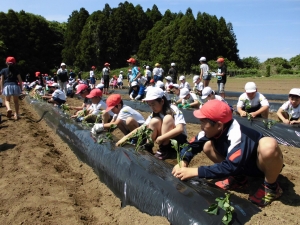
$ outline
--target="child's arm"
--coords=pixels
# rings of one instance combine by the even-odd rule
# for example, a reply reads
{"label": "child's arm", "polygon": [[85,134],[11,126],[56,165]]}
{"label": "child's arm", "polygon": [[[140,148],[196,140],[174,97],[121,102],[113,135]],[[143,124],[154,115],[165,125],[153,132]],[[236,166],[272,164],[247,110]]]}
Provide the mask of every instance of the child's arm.
{"label": "child's arm", "polygon": [[281,108],[279,108],[276,114],[277,114],[278,118],[284,123],[286,124],[290,124],[290,121],[283,116],[284,110]]}

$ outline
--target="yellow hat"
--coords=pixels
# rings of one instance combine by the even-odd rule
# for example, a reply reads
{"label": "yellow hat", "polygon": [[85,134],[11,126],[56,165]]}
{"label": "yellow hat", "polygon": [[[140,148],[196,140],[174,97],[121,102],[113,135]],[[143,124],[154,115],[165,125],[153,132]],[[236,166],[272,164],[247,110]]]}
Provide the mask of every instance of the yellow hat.
{"label": "yellow hat", "polygon": [[155,64],[156,68],[157,67],[161,65],[158,63]]}

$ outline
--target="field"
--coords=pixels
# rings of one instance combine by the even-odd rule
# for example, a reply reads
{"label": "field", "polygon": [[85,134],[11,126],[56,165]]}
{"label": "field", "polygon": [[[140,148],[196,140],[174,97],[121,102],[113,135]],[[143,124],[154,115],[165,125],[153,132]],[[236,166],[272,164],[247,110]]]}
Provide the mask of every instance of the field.
{"label": "field", "polygon": [[[91,168],[79,161],[70,149],[47,125],[44,121],[34,123],[26,118],[39,119],[30,105],[26,105],[24,100],[21,104],[22,119],[18,121],[8,120],[3,116],[0,126],[0,185],[1,189],[0,198],[0,216],[1,224],[169,224],[165,218],[159,217],[153,217],[143,213],[132,207],[120,208],[121,203],[107,187],[99,181]],[[300,204],[300,150],[296,148],[281,146],[284,156],[285,167],[279,178],[279,182],[284,191],[283,197],[262,210],[262,212],[254,216],[248,224],[299,224]],[[274,77],[269,78],[227,78],[226,91],[242,91],[246,82],[251,81],[256,82],[259,92],[264,93],[288,94],[289,90],[299,84],[299,78],[287,77]],[[252,180],[251,185],[245,190],[233,193],[243,198],[247,198],[249,193],[254,192],[261,181]],[[203,154],[198,154],[192,162],[191,166],[209,165],[210,163]],[[187,124],[189,138],[194,136],[199,130],[199,125]],[[76,98],[68,99],[70,105],[80,105],[81,101]],[[211,87],[216,90],[217,86],[216,80],[211,80]],[[115,131],[114,135],[121,137],[120,131]],[[0,112],[5,115],[5,108],[1,107]],[[142,114],[147,117],[147,112]]]}

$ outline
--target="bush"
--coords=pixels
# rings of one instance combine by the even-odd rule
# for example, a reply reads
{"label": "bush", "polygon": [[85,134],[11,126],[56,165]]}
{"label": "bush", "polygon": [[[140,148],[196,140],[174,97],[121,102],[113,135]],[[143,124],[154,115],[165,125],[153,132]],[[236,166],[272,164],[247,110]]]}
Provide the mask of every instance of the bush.
{"label": "bush", "polygon": [[271,66],[269,65],[268,65],[266,67],[266,77],[270,77],[271,73],[270,75]]}
{"label": "bush", "polygon": [[282,69],[280,74],[294,74],[294,71],[291,69]]}

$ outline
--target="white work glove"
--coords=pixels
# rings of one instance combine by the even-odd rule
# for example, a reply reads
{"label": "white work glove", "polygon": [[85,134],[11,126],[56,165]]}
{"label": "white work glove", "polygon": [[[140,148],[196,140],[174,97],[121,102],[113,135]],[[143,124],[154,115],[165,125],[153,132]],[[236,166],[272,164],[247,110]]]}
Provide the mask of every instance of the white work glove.
{"label": "white work glove", "polygon": [[102,123],[96,123],[91,130],[91,133],[95,135],[98,133],[102,132],[104,129],[104,127]]}

